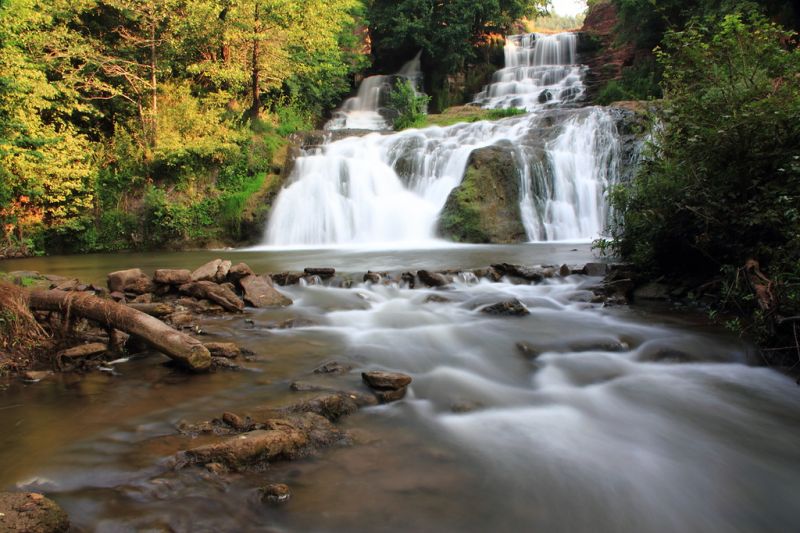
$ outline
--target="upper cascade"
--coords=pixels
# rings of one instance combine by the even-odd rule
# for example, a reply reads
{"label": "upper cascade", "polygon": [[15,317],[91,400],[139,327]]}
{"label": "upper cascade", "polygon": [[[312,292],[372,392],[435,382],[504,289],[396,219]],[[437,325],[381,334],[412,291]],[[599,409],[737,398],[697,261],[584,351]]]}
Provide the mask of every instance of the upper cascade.
{"label": "upper cascade", "polygon": [[357,129],[366,130],[391,130],[391,125],[387,118],[392,113],[385,106],[394,83],[398,78],[409,80],[417,91],[422,87],[421,51],[413,58],[404,64],[398,72],[392,75],[378,75],[367,77],[361,82],[356,96],[347,99],[342,106],[324,126],[325,130]]}
{"label": "upper cascade", "polygon": [[561,105],[579,100],[585,93],[583,78],[586,67],[577,64],[577,34],[566,32],[549,35],[537,33],[509,36],[504,47],[505,67],[494,73],[491,83],[475,96],[475,103],[485,108],[493,109],[514,107],[534,111],[544,106]]}

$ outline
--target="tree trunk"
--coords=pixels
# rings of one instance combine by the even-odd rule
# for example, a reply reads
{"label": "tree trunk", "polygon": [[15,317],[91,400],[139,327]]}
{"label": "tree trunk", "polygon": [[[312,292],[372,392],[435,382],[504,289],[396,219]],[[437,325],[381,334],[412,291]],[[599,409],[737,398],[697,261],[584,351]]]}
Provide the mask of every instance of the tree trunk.
{"label": "tree trunk", "polygon": [[200,341],[176,330],[153,317],[121,304],[86,294],[53,290],[36,290],[29,292],[28,305],[32,310],[58,312],[66,316],[71,314],[95,321],[107,327],[111,327],[141,338],[154,348],[194,371],[204,371],[210,367],[211,357],[209,352]]}

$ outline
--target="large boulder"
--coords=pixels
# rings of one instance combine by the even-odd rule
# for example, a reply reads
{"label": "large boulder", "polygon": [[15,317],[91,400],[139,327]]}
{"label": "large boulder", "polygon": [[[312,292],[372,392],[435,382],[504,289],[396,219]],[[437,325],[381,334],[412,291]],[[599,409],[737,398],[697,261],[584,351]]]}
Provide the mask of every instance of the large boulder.
{"label": "large boulder", "polygon": [[275,289],[269,276],[264,276],[248,275],[239,281],[243,291],[244,300],[253,307],[261,308],[266,307],[278,307],[287,306],[293,304],[292,300]]}
{"label": "large boulder", "polygon": [[233,263],[230,261],[219,259],[215,259],[205,264],[194,271],[191,275],[191,281],[211,281],[217,283],[224,283]]}
{"label": "large boulder", "polygon": [[450,193],[440,217],[438,229],[441,236],[460,242],[487,243],[514,243],[527,241],[525,229],[521,221],[519,189],[519,174],[513,152],[510,146],[497,145],[474,150],[470,156],[464,178],[461,184]]}
{"label": "large boulder", "polygon": [[14,493],[2,492],[0,496],[0,531],[14,531],[32,533],[61,533],[69,530],[69,522],[67,514],[56,503],[40,494],[36,493]]}
{"label": "large boulder", "polygon": [[110,292],[114,292],[142,294],[151,292],[155,289],[155,285],[151,279],[140,269],[132,269],[117,271],[108,274],[107,279],[108,288]]}
{"label": "large boulder", "polygon": [[154,273],[153,280],[157,283],[163,285],[177,286],[192,282],[192,273],[187,269],[157,269]]}

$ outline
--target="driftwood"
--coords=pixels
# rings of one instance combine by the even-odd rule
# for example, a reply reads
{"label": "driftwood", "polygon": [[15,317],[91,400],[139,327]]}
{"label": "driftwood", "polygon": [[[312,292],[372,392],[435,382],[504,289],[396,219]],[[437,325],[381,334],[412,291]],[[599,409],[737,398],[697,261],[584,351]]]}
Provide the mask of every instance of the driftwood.
{"label": "driftwood", "polygon": [[65,316],[76,315],[141,338],[151,346],[190,369],[197,371],[208,370],[212,359],[209,352],[200,341],[174,329],[153,317],[121,304],[87,294],[52,290],[33,290],[28,297],[28,304],[31,310],[58,312]]}

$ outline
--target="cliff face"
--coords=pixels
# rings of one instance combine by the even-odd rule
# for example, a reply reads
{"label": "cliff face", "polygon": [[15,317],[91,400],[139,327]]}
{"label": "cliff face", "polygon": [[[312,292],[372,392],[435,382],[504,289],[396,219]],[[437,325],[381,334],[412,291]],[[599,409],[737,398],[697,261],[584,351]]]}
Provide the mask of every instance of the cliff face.
{"label": "cliff face", "polygon": [[615,32],[618,23],[617,10],[611,2],[597,2],[590,7],[581,30],[578,46],[581,62],[589,67],[585,82],[587,87],[587,99],[593,102],[600,89],[610,81],[621,79],[623,68],[632,65],[636,56],[636,50],[633,44],[618,42]]}

